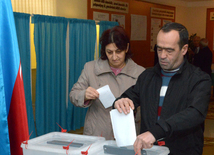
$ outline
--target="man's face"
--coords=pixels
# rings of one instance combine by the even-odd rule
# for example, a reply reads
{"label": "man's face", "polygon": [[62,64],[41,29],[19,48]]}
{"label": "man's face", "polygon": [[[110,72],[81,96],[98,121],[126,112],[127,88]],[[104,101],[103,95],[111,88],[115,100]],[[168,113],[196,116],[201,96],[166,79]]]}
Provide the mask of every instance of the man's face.
{"label": "man's face", "polygon": [[193,43],[195,47],[199,47],[200,39],[200,37],[199,36],[195,36],[193,39]]}
{"label": "man's face", "polygon": [[162,69],[170,71],[178,68],[182,63],[184,59],[184,55],[186,54],[188,48],[188,44],[187,44],[182,47],[182,49],[179,48],[179,44],[178,44],[180,39],[178,31],[172,30],[169,32],[163,32],[162,30],[158,32],[157,39],[157,50],[159,61],[159,63]]}

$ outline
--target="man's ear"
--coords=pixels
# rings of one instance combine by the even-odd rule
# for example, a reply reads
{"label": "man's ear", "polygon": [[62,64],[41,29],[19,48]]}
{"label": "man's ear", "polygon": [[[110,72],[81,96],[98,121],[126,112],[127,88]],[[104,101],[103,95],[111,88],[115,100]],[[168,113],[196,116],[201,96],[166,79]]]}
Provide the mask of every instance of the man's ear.
{"label": "man's ear", "polygon": [[182,55],[185,55],[187,53],[188,49],[188,44],[185,44],[182,48]]}

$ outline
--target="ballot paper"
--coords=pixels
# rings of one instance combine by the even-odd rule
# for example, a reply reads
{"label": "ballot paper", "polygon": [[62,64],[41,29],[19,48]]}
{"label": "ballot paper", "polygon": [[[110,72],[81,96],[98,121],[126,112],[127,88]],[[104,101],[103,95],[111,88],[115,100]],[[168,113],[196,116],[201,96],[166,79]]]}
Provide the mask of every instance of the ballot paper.
{"label": "ballot paper", "polygon": [[114,101],[115,101],[115,98],[110,89],[109,85],[106,85],[96,90],[99,92],[99,99],[105,108],[111,107],[112,106]]}
{"label": "ballot paper", "polygon": [[134,118],[133,111],[130,107],[130,113],[128,114],[127,115],[122,112],[123,113],[119,113],[117,109],[114,109],[110,111],[110,115],[113,129],[114,136],[116,140],[117,146],[119,147],[123,147],[133,145],[136,139],[136,132]]}

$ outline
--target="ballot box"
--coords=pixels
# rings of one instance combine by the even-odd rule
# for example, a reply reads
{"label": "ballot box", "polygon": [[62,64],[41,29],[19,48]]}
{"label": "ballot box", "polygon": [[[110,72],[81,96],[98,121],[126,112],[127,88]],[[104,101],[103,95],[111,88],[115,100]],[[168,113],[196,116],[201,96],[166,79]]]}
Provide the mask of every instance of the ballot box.
{"label": "ballot box", "polygon": [[[103,146],[103,149],[96,152],[95,153],[94,155],[134,155],[135,153],[133,147],[134,146],[121,147],[117,147],[117,145],[115,141],[111,140],[107,140],[107,141],[102,142],[102,144],[99,144]],[[164,146],[160,146],[154,145],[153,147],[149,149],[145,149],[141,150],[141,155],[168,155],[170,151],[169,150],[168,148]]]}
{"label": "ballot box", "polygon": [[102,151],[102,145],[99,145],[106,140],[105,139],[104,137],[100,137],[83,135],[74,134],[68,133],[56,132],[52,132],[47,134],[46,134],[29,140],[22,143],[21,146],[23,150],[23,155],[74,155],[87,155],[85,154],[91,155],[95,155],[96,152]]}
{"label": "ballot box", "polygon": [[[135,155],[134,151],[133,146],[122,147],[118,147],[115,140],[107,140],[103,137],[90,136],[59,132],[52,132],[47,134],[22,142],[21,146],[23,150],[23,155]],[[168,155],[170,150],[166,147],[162,146],[155,146],[155,145],[150,149],[145,149],[141,151],[141,155]]]}

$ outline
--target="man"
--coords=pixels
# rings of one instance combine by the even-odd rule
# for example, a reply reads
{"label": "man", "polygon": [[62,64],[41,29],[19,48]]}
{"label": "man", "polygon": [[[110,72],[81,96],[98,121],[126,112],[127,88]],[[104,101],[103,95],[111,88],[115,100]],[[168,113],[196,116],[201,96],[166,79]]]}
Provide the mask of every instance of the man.
{"label": "man", "polygon": [[200,44],[200,49],[198,53],[194,55],[194,59],[193,64],[198,67],[203,71],[210,75],[211,78],[211,74],[212,70],[211,72],[212,58],[212,53],[208,46],[208,40],[206,38],[202,38],[200,41],[199,46]]}
{"label": "man", "polygon": [[199,36],[195,36],[192,38],[192,42],[189,43],[189,50],[188,50],[186,55],[189,62],[192,64],[194,60],[194,55],[198,53],[200,49],[199,45],[200,39],[200,37]]}
{"label": "man", "polygon": [[140,106],[141,110],[141,133],[137,138],[134,144],[134,148],[135,152],[141,155],[139,150],[145,148],[151,148],[155,142],[161,141],[165,141],[165,145],[169,148],[170,154],[177,155],[201,155],[203,151],[203,125],[207,112],[211,91],[211,81],[210,77],[199,69],[189,63],[184,57],[188,49],[188,31],[183,25],[176,23],[167,23],[162,27],[157,36],[157,48],[159,63],[143,72],[138,78],[137,83],[122,94],[120,98],[117,98],[113,105],[119,112],[129,113],[130,107],[133,109]]}
{"label": "man", "polygon": [[194,47],[193,50],[194,54],[197,54],[198,53],[200,48],[200,43],[199,45],[200,41],[200,37],[199,36],[195,36],[193,39],[193,43]]}

